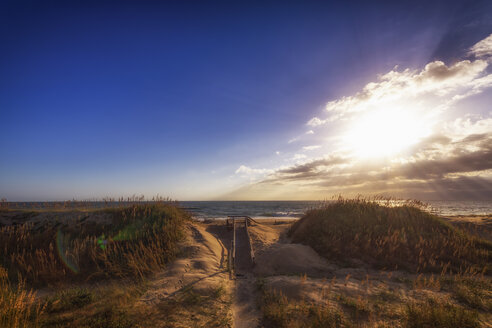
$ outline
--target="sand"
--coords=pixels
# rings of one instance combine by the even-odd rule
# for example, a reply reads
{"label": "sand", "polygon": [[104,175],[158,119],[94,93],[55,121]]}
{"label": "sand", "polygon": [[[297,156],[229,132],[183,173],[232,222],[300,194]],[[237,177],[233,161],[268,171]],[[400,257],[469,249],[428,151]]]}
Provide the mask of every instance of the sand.
{"label": "sand", "polygon": [[197,224],[190,224],[188,228],[189,237],[184,248],[184,252],[187,256],[176,260],[165,270],[158,274],[152,279],[149,290],[141,297],[140,302],[148,304],[155,304],[162,300],[172,296],[187,287],[191,287],[198,292],[202,291],[205,292],[227,281],[228,277],[225,265],[226,253],[226,249],[219,240],[205,230],[204,226]]}

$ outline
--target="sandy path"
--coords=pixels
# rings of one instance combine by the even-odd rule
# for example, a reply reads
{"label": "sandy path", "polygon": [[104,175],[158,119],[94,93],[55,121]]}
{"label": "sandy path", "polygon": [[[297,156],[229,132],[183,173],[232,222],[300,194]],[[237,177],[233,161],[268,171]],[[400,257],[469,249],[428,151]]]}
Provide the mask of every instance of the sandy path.
{"label": "sandy path", "polygon": [[256,286],[256,279],[253,273],[253,263],[248,242],[248,238],[244,224],[239,224],[236,230],[236,268],[235,295],[233,305],[234,327],[239,328],[249,328],[258,327],[260,320],[260,313],[258,309],[257,302],[258,296]]}
{"label": "sandy path", "polygon": [[149,304],[154,304],[162,300],[173,296],[186,288],[191,287],[200,290],[210,289],[227,281],[227,271],[224,265],[225,259],[225,249],[221,242],[211,234],[207,232],[203,226],[195,224],[189,226],[190,237],[186,248],[189,256],[177,259],[167,268],[160,273],[151,281],[149,290],[141,297],[141,302]]}
{"label": "sandy path", "polygon": [[[237,276],[232,285],[233,291],[232,314],[235,328],[254,328],[260,326],[262,317],[258,305],[260,297],[256,278],[261,277],[268,279],[275,276],[292,277],[299,280],[301,275],[306,273],[310,276],[316,276],[322,273],[331,272],[331,267],[311,249],[307,246],[296,244],[290,244],[284,235],[291,222],[257,221],[249,229],[255,252],[256,266],[253,265],[245,227],[243,222],[238,221],[236,228],[236,260],[235,264]],[[216,222],[208,225],[206,230],[224,245],[231,245],[233,230],[227,227],[225,222]],[[298,281],[297,285],[301,286]]]}
{"label": "sandy path", "polygon": [[243,278],[237,279],[235,285],[235,297],[233,305],[234,327],[239,328],[251,328],[258,327],[261,318],[257,303],[258,298],[256,284],[256,278],[250,273]]}

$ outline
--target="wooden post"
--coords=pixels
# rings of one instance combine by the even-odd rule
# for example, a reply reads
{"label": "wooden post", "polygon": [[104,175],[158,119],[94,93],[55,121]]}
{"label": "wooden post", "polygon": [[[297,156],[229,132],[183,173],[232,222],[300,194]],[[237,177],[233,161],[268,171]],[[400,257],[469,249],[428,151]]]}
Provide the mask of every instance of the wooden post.
{"label": "wooden post", "polygon": [[232,218],[233,226],[233,269],[235,273],[236,263],[235,264],[236,257],[236,222],[235,218]]}
{"label": "wooden post", "polygon": [[229,276],[231,280],[233,276],[233,269],[234,271],[233,264],[233,250],[234,248],[233,241],[231,241],[231,246],[230,246],[228,258],[229,258],[228,262]]}
{"label": "wooden post", "polygon": [[250,235],[248,227],[248,223],[250,218],[248,217],[246,217],[245,220],[245,226],[248,239],[248,241],[250,249],[250,254],[253,266],[255,265],[255,258],[254,251],[251,238]]}

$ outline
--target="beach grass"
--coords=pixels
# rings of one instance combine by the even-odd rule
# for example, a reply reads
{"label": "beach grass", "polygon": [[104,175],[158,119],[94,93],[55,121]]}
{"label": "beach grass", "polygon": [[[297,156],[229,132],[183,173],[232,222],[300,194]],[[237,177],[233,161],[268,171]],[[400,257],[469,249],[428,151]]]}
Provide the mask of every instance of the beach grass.
{"label": "beach grass", "polygon": [[289,232],[293,242],[306,244],[328,259],[347,264],[353,259],[361,260],[380,269],[404,269],[414,273],[429,272],[440,273],[482,274],[490,272],[492,261],[492,243],[479,238],[453,226],[444,220],[421,209],[417,203],[408,203],[398,206],[387,206],[378,202],[360,199],[341,199],[317,209],[310,210],[298,221],[294,224]]}
{"label": "beach grass", "polygon": [[[333,277],[328,285],[326,278],[314,278],[310,280],[304,275],[297,284],[298,291],[309,280],[309,286],[319,285],[319,300],[305,299],[292,292],[295,285],[295,277],[285,288],[293,295],[287,296],[282,293],[282,288],[259,280],[262,321],[265,327],[386,327],[416,328],[429,327],[488,327],[492,305],[492,280],[490,276],[491,243],[454,226],[441,218],[424,211],[420,202],[396,202],[365,199],[340,199],[311,210],[293,224],[288,232],[292,242],[310,246],[342,271],[353,272],[369,272],[364,277],[352,277],[349,272],[344,279]],[[375,277],[369,277],[370,271]]]}
{"label": "beach grass", "polygon": [[47,219],[34,224],[28,220],[40,213],[33,211],[20,213],[26,217],[26,223],[0,227],[0,248],[6,256],[0,259],[2,265],[7,271],[12,280],[16,280],[19,274],[30,285],[37,287],[77,281],[91,281],[107,278],[142,278],[147,274],[163,267],[179,253],[178,243],[184,238],[184,223],[191,218],[189,214],[175,206],[163,203],[152,203],[119,208],[102,209],[82,214],[67,213],[75,217],[66,220],[51,213],[43,213]]}
{"label": "beach grass", "polygon": [[266,328],[290,328],[313,327],[321,327],[332,328],[345,327],[351,325],[342,312],[335,308],[324,305],[308,303],[303,301],[292,301],[281,293],[276,291],[265,288],[261,288],[260,308],[263,314],[262,323]]}
{"label": "beach grass", "polygon": [[[4,213],[14,216],[20,223],[0,227],[0,248],[2,252],[0,259],[0,327],[27,327],[134,327],[127,314],[121,308],[121,295],[143,284],[147,275],[163,268],[180,253],[179,243],[185,239],[185,226],[191,215],[172,204],[161,202],[154,202],[86,211],[82,209],[61,212],[3,209]],[[125,287],[110,287],[96,293],[94,288],[69,287],[75,285],[90,285],[106,281],[120,281]],[[48,287],[59,291],[47,298],[38,297],[34,289]]]}
{"label": "beach grass", "polygon": [[0,266],[0,327],[9,328],[14,328],[35,327],[39,326],[39,318],[44,310],[44,305],[36,300],[36,293],[32,290],[26,288],[25,283],[21,280],[16,284],[11,283],[8,277],[7,272],[4,268]]}

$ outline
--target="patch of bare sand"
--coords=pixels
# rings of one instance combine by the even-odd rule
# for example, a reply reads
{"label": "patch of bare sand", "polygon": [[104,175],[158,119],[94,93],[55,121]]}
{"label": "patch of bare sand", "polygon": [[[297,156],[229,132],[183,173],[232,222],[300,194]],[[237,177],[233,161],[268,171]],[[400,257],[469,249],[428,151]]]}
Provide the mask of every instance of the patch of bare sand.
{"label": "patch of bare sand", "polygon": [[288,243],[287,232],[290,227],[290,223],[276,224],[265,224],[261,223],[250,227],[250,232],[256,254],[255,253],[256,264],[254,269],[254,273],[260,276],[283,275],[300,275],[307,274],[311,276],[316,276],[328,274],[334,269],[325,259],[321,257],[310,247],[305,245]]}
{"label": "patch of bare sand", "polygon": [[263,276],[278,275],[300,275],[307,274],[311,276],[317,276],[330,273],[333,269],[326,260],[320,257],[311,247],[299,244],[275,244],[261,252],[256,257],[256,265],[254,271],[257,275]]}
{"label": "patch of bare sand", "polygon": [[444,218],[452,222],[460,222],[473,223],[479,225],[492,225],[492,215],[488,215],[486,216],[456,216],[448,217]]}
{"label": "patch of bare sand", "polygon": [[226,277],[226,268],[224,263],[226,256],[225,250],[221,243],[213,236],[204,229],[201,225],[194,224],[189,226],[189,236],[186,247],[184,248],[185,256],[176,260],[165,270],[157,274],[151,282],[148,292],[143,295],[140,301],[149,304],[155,303],[172,295],[186,287],[192,287],[197,291],[210,289],[223,282]]}
{"label": "patch of bare sand", "polygon": [[230,305],[231,284],[227,273],[225,260],[227,256],[226,250],[220,241],[207,231],[203,225],[195,223],[189,225],[188,230],[189,237],[184,248],[184,257],[176,260],[165,270],[159,273],[150,281],[148,289],[137,303],[137,311],[147,317],[144,325],[155,327],[207,327],[211,325],[219,327],[229,327],[232,320]]}
{"label": "patch of bare sand", "polygon": [[451,223],[451,224],[472,234],[476,236],[487,240],[492,241],[492,215],[487,215],[485,216],[461,216],[445,217],[444,219]]}
{"label": "patch of bare sand", "polygon": [[372,277],[367,275],[366,279],[357,279],[348,274],[346,276],[340,275],[343,272],[337,272],[330,278],[315,278],[307,276],[273,276],[264,278],[264,283],[267,288],[282,294],[295,301],[320,302],[334,295],[342,295],[354,298],[362,297],[368,297],[389,291],[398,293],[398,298],[405,297],[411,289],[408,284],[397,282],[385,273]]}

